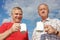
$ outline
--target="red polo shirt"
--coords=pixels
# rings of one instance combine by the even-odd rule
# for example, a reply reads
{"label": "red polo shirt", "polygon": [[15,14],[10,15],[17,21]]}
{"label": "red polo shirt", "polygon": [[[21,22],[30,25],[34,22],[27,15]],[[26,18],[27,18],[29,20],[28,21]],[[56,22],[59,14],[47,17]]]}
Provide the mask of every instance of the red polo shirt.
{"label": "red polo shirt", "polygon": [[[26,31],[25,33],[21,33],[19,29],[18,31],[11,34],[7,37],[6,38],[5,40],[28,40],[28,32]],[[13,24],[14,23],[8,22],[10,23],[4,23],[0,28],[0,33],[2,33],[11,28]]]}

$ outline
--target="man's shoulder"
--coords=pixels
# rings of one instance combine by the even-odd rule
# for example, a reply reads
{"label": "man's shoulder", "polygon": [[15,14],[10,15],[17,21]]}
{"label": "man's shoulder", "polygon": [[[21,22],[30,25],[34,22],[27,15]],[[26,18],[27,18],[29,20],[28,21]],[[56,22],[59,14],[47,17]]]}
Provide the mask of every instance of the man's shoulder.
{"label": "man's shoulder", "polygon": [[60,21],[59,19],[55,18],[51,18],[51,21]]}
{"label": "man's shoulder", "polygon": [[11,22],[4,22],[6,23],[2,23],[2,25],[7,25],[13,23]]}
{"label": "man's shoulder", "polygon": [[57,18],[49,18],[52,20],[60,20]]}

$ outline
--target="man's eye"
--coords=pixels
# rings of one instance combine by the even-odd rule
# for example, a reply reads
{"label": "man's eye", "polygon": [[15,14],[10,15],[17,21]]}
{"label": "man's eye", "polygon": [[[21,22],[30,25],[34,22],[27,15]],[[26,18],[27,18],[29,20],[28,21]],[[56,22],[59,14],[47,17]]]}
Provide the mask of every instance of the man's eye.
{"label": "man's eye", "polygon": [[46,10],[45,7],[44,10]]}
{"label": "man's eye", "polygon": [[41,10],[47,10],[44,8],[42,9],[38,9]]}
{"label": "man's eye", "polygon": [[15,15],[18,15],[18,13],[15,13]]}
{"label": "man's eye", "polygon": [[21,15],[23,14],[18,14]]}
{"label": "man's eye", "polygon": [[41,8],[40,10],[42,10]]}

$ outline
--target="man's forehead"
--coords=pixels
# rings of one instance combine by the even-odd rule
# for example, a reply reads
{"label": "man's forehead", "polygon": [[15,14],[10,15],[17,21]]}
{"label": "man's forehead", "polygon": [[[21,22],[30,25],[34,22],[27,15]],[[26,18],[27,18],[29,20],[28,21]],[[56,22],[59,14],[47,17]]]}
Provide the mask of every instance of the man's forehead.
{"label": "man's forehead", "polygon": [[17,11],[22,12],[22,10],[15,8],[14,10],[13,8],[11,12],[19,12]]}
{"label": "man's forehead", "polygon": [[19,10],[21,9],[14,8],[16,9],[12,9],[12,11]]}
{"label": "man's forehead", "polygon": [[37,7],[40,8],[42,6],[44,6],[48,8],[48,5],[46,4],[41,4]]}

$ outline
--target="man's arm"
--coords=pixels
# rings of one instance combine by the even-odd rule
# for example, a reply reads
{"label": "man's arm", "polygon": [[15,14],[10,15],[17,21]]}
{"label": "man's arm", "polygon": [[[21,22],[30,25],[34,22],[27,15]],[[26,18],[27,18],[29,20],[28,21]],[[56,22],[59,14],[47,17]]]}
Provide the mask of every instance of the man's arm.
{"label": "man's arm", "polygon": [[12,33],[18,31],[20,28],[18,23],[14,23],[10,29],[5,31],[6,32],[0,33],[0,40],[3,40],[7,37]]}
{"label": "man's arm", "polygon": [[5,32],[0,34],[0,40],[4,40],[6,37],[12,33],[11,29],[10,29],[6,31]]}
{"label": "man's arm", "polygon": [[28,31],[26,31],[26,39],[24,40],[29,40],[28,33]]}

